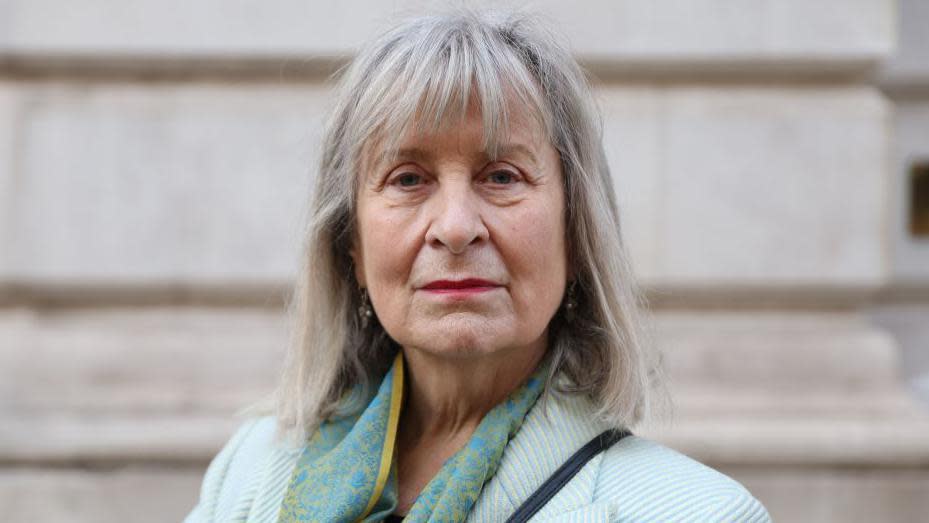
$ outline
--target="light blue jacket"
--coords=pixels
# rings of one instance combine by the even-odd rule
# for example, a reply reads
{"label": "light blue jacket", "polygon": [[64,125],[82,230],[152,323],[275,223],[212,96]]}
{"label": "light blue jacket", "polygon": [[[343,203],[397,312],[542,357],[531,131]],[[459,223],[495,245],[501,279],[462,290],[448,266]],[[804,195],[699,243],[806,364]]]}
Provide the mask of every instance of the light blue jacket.
{"label": "light blue jacket", "polygon": [[[537,523],[548,522],[770,522],[767,511],[743,486],[726,476],[683,455],[646,439],[630,436],[594,458],[531,520]],[[275,421],[271,416],[247,421],[212,461],[204,477],[199,502],[186,519],[186,523],[216,522],[275,523],[292,471],[302,449],[274,444]],[[577,449],[602,431],[604,427],[594,421],[592,405],[579,397],[554,397],[545,408],[532,408],[517,435],[507,445],[497,472],[485,485],[469,517],[468,522],[501,523]]]}

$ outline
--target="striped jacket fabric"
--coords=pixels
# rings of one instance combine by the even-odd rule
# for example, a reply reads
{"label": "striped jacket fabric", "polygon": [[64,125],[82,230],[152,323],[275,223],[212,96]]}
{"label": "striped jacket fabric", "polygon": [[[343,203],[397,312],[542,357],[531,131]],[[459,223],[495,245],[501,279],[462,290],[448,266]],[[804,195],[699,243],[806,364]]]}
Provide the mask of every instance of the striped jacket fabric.
{"label": "striped jacket fabric", "polygon": [[[629,436],[591,460],[530,520],[535,523],[608,522],[769,522],[770,518],[764,507],[740,483],[683,455],[644,438]],[[302,450],[274,442],[275,420],[272,416],[247,420],[212,461],[204,477],[199,500],[184,523],[275,523],[292,471]],[[507,445],[497,472],[485,485],[468,518],[468,522],[501,523],[574,452],[604,429],[595,419],[590,401],[576,397],[552,395],[530,411],[518,433]]]}

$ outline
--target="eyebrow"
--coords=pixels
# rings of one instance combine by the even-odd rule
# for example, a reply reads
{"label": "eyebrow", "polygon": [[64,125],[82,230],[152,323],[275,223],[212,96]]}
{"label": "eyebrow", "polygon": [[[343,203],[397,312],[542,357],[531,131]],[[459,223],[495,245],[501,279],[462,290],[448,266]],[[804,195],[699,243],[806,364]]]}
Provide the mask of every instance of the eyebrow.
{"label": "eyebrow", "polygon": [[[427,162],[433,159],[433,153],[429,150],[416,147],[404,147],[391,151],[386,151],[382,158],[394,158],[398,161],[420,161]],[[531,148],[521,143],[505,143],[498,146],[497,158],[521,154],[528,158],[534,167],[539,167],[538,159]],[[478,158],[489,159],[487,152],[482,150],[471,156]]]}

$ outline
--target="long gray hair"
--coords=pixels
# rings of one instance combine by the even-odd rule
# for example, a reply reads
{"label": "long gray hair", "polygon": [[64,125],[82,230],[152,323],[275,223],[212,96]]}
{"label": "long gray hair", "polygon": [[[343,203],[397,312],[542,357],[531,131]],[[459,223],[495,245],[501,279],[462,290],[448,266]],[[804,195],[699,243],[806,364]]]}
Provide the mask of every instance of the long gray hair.
{"label": "long gray hair", "polygon": [[307,438],[326,417],[345,408],[351,390],[367,390],[385,372],[398,348],[379,324],[363,325],[357,313],[361,300],[349,253],[355,233],[355,204],[359,174],[369,157],[391,150],[411,126],[438,128],[461,120],[471,100],[480,105],[486,151],[493,157],[508,128],[508,111],[520,110],[533,117],[560,155],[564,175],[566,240],[577,305],[570,322],[561,307],[549,324],[548,356],[551,363],[547,393],[586,394],[598,408],[599,416],[612,426],[629,426],[641,420],[650,408],[659,359],[643,338],[642,305],[621,240],[619,217],[602,143],[602,126],[585,75],[563,44],[531,17],[517,12],[457,10],[439,15],[418,17],[398,25],[371,42],[340,72],[334,106],[326,126],[298,284],[290,306],[294,329],[281,380],[273,399],[280,433],[299,443]]}

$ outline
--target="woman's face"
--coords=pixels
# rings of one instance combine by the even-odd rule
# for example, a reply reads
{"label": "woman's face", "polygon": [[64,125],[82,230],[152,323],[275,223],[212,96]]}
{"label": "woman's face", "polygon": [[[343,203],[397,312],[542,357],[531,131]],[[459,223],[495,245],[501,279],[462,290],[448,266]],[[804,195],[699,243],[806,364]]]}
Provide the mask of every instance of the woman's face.
{"label": "woman's face", "polygon": [[544,351],[547,327],[561,301],[567,276],[562,171],[558,154],[543,133],[517,114],[510,118],[510,134],[502,141],[497,161],[491,162],[483,149],[481,114],[472,106],[462,124],[434,134],[407,135],[401,142],[399,158],[391,164],[365,166],[357,200],[357,235],[352,254],[357,279],[368,291],[377,317],[390,336],[403,347],[419,349],[440,357],[502,356],[509,351],[531,350]]}

